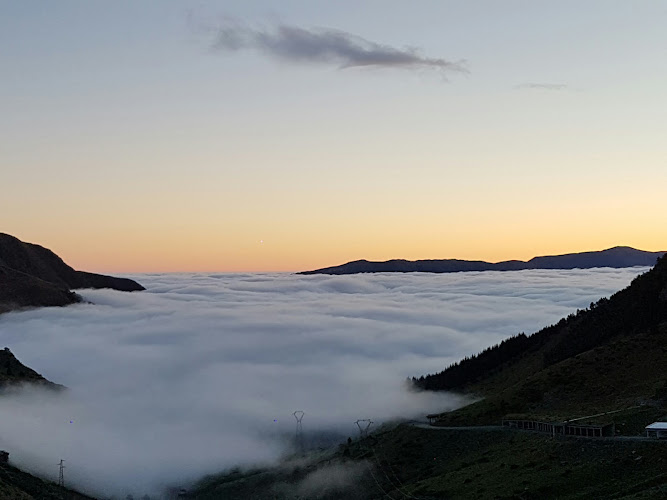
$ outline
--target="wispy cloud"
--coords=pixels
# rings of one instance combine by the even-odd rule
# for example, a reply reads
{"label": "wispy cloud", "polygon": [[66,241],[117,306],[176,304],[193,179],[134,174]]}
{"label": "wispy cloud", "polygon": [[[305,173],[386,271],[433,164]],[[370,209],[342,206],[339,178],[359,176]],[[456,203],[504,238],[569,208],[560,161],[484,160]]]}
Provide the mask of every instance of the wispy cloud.
{"label": "wispy cloud", "polygon": [[516,86],[515,89],[529,89],[546,90],[557,91],[569,89],[567,84],[540,83],[525,83]]}
{"label": "wispy cloud", "polygon": [[254,50],[270,57],[289,62],[300,63],[336,65],[340,68],[365,67],[382,68],[398,68],[411,70],[422,69],[433,69],[443,72],[468,72],[463,61],[452,61],[442,58],[428,57],[421,54],[420,50],[414,47],[398,48],[385,44],[378,43],[344,31],[325,28],[310,29],[283,24],[278,24],[268,28],[254,28],[235,21],[225,21],[217,30],[213,47],[218,50],[232,52],[247,50]]}

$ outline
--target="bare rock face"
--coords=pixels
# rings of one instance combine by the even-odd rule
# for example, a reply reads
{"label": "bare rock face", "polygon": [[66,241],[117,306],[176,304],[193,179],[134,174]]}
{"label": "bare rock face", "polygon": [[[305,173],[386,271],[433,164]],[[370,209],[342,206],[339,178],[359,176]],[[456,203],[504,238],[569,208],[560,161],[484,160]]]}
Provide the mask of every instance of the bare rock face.
{"label": "bare rock face", "polygon": [[70,289],[89,288],[109,288],[122,291],[137,291],[144,290],[143,286],[132,280],[78,271],[74,270],[52,251],[38,245],[23,242],[12,236],[0,232],[0,313],[27,307],[62,306],[78,302],[80,298]]}

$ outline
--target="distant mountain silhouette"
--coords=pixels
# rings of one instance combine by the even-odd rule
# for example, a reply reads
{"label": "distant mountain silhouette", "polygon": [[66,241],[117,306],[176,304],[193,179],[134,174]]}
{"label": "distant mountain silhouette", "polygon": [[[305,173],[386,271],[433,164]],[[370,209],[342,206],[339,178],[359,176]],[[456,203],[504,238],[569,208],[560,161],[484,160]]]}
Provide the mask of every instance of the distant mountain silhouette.
{"label": "distant mountain silhouette", "polygon": [[565,269],[605,267],[618,268],[641,266],[653,266],[658,258],[667,252],[648,252],[625,246],[619,246],[605,250],[550,256],[534,257],[528,261],[512,260],[495,263],[483,261],[471,261],[455,259],[429,260],[422,260],[412,261],[400,259],[378,262],[363,260],[353,261],[342,265],[301,272],[297,274],[307,275],[312,274],[330,274],[335,275],[365,273],[392,272],[414,272],[445,273],[475,271],[508,271],[534,269]]}
{"label": "distant mountain silhouette", "polygon": [[143,286],[130,279],[113,277],[74,270],[52,251],[35,244],[25,243],[8,234],[0,233],[0,313],[24,307],[59,306],[71,304],[81,299],[69,289],[86,288],[109,288],[122,291],[137,291],[144,290]]}

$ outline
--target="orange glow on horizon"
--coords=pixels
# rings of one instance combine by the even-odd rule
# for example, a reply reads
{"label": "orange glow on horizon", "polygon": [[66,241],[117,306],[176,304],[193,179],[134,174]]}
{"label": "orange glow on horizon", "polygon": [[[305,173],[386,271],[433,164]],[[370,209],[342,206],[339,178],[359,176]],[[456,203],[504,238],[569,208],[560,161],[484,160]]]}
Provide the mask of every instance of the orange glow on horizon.
{"label": "orange glow on horizon", "polygon": [[281,192],[268,192],[261,203],[247,197],[220,202],[214,197],[203,198],[198,205],[178,205],[168,200],[176,193],[159,193],[164,198],[145,206],[141,199],[113,205],[111,201],[87,202],[85,211],[74,205],[52,204],[50,218],[43,217],[48,211],[42,205],[28,206],[0,229],[25,241],[36,243],[51,249],[73,268],[100,273],[183,272],[292,272],[332,266],[359,259],[378,261],[393,259],[449,259],[482,260],[490,262],[605,249],[616,246],[628,246],[647,251],[667,251],[667,240],[661,228],[667,227],[667,211],[662,210],[662,189],[659,183],[642,183],[642,196],[632,198],[632,211],[628,208],[630,198],[619,193],[602,191],[593,198],[587,190],[569,192],[567,201],[551,185],[535,192],[513,185],[503,191],[488,185],[475,191],[462,192],[452,191],[444,196],[435,188],[426,187],[416,196],[396,198],[380,191],[352,193],[348,191],[307,192],[295,200]]}
{"label": "orange glow on horizon", "polygon": [[409,239],[395,235],[384,238],[375,246],[365,241],[341,241],[337,246],[332,238],[317,245],[312,242],[290,247],[286,241],[259,240],[247,241],[228,248],[226,242],[202,237],[184,243],[173,237],[149,238],[135,242],[132,246],[122,245],[112,238],[91,240],[60,238],[38,240],[18,235],[24,241],[35,242],[52,250],[75,269],[101,273],[189,272],[295,272],[333,266],[360,259],[379,261],[394,259],[458,259],[496,262],[515,259],[524,260],[543,255],[554,255],[599,250],[621,245],[649,251],[661,251],[667,249],[667,244],[660,244],[660,238],[650,236],[618,242],[611,237],[600,236],[579,242],[563,239],[497,240],[493,233],[481,235],[470,235],[466,240],[442,241],[422,237]]}

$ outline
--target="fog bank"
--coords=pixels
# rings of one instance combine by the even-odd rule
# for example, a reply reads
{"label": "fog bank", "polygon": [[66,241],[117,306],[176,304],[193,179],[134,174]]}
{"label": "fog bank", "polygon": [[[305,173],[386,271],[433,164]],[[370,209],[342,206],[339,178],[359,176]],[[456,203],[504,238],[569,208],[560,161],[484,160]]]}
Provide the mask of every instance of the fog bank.
{"label": "fog bank", "polygon": [[[272,462],[284,452],[285,435],[294,432],[293,410],[304,410],[303,431],[334,431],[354,437],[357,419],[370,418],[379,423],[390,418],[418,416],[460,405],[461,399],[445,394],[407,392],[402,384],[406,377],[442,370],[446,365],[521,331],[530,333],[629,284],[644,269],[553,270],[443,274],[382,274],[345,276],[269,274],[155,274],[130,276],[148,288],[147,292],[127,293],[105,290],[84,290],[79,293],[92,303],[0,315],[0,347],[9,346],[17,358],[49,379],[70,388],[64,396],[47,395],[31,390],[3,397],[0,407],[0,448],[7,449],[14,463],[57,479],[59,459],[66,460],[66,482],[99,495],[152,494],[165,485],[182,484],[233,465]],[[331,486],[314,477],[302,485],[304,492],[345,483],[351,475],[339,470],[340,481]]]}

